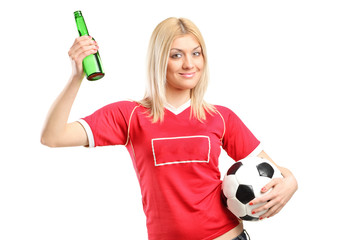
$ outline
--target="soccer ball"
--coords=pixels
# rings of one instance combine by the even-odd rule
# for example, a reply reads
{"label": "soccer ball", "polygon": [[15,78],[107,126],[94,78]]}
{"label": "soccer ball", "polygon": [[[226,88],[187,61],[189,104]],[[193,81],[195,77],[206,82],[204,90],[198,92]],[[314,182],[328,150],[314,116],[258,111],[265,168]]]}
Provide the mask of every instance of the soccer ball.
{"label": "soccer ball", "polygon": [[250,201],[265,194],[268,194],[271,190],[265,193],[261,193],[261,189],[274,178],[282,178],[281,174],[274,164],[267,160],[259,157],[249,157],[237,162],[231,166],[224,177],[222,185],[222,199],[227,208],[237,217],[243,220],[251,221],[255,221],[259,220],[259,217],[267,211],[257,212],[259,213],[252,214],[252,210],[264,205],[266,203],[260,203],[252,206],[248,205]]}

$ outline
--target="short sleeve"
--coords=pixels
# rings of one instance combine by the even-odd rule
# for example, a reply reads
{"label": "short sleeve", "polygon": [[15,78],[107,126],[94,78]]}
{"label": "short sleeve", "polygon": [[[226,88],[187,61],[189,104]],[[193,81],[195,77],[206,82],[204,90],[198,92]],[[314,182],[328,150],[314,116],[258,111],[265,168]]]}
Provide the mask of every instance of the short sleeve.
{"label": "short sleeve", "polygon": [[227,108],[216,106],[217,110],[219,111],[223,118],[225,127],[225,132],[222,141],[222,146],[229,156],[236,161],[240,160],[250,155],[256,155],[262,151],[261,147],[260,142],[252,133],[246,126],[242,121],[234,112]]}
{"label": "short sleeve", "polygon": [[79,120],[78,121],[84,128],[87,134],[89,142],[89,147],[103,146],[114,145],[125,145],[127,141],[128,133],[128,123],[132,110],[135,106],[134,102],[126,101],[122,101],[107,105],[94,112],[94,113],[86,117]]}

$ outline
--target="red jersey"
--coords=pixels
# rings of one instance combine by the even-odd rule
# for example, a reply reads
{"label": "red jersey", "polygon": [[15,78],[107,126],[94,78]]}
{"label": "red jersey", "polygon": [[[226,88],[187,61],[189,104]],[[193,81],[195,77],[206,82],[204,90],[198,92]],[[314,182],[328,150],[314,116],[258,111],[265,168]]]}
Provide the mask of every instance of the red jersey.
{"label": "red jersey", "polygon": [[236,161],[245,158],[257,148],[259,142],[238,117],[229,109],[218,105],[213,113],[206,113],[206,119],[203,123],[191,116],[190,100],[177,112],[172,111],[169,107],[165,108],[164,122],[152,123],[152,119],[148,116],[147,109],[135,102],[123,101],[105,106],[89,116],[79,121],[84,127],[88,135],[90,147],[110,145],[125,145],[131,157],[140,184],[143,201],[143,206],[147,221],[148,236],[150,240],[166,240],[170,239],[189,240],[210,240],[222,235],[238,225],[238,220],[223,205],[221,201],[221,183],[218,163],[221,147]]}

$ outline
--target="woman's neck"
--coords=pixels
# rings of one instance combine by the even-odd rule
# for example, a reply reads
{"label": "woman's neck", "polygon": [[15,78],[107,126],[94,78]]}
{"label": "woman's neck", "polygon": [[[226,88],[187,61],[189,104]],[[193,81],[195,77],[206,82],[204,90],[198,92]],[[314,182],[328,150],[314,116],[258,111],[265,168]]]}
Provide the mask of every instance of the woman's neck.
{"label": "woman's neck", "polygon": [[180,107],[190,99],[190,90],[173,90],[167,89],[166,93],[166,97],[167,103],[176,108]]}

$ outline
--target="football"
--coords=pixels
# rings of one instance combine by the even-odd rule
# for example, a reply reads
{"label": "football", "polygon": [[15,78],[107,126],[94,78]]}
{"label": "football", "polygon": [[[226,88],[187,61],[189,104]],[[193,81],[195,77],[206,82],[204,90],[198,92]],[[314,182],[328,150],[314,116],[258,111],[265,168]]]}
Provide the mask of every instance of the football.
{"label": "football", "polygon": [[237,217],[243,220],[252,221],[257,221],[261,215],[267,211],[264,211],[252,214],[252,210],[264,205],[266,203],[262,203],[251,206],[249,204],[251,200],[269,193],[271,189],[265,193],[261,193],[261,189],[274,178],[282,178],[281,173],[275,165],[266,159],[258,157],[248,157],[237,162],[230,167],[224,177],[222,184],[222,199],[226,207]]}

